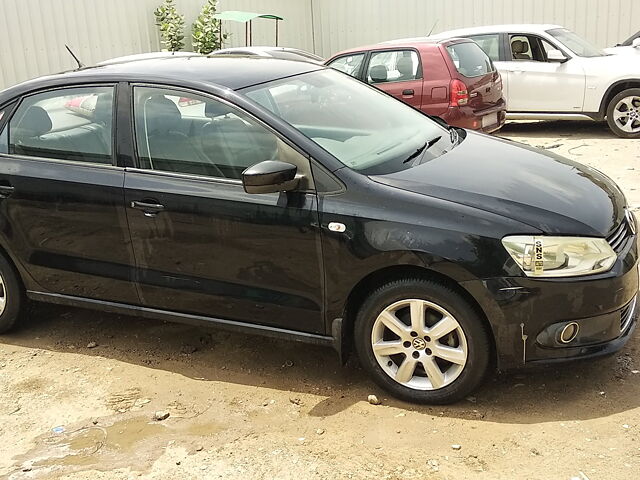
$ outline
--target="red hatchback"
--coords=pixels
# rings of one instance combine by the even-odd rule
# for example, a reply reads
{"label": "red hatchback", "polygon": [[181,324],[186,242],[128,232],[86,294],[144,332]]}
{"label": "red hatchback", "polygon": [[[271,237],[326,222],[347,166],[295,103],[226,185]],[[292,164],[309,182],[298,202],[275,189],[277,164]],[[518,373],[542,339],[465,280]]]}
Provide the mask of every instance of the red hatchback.
{"label": "red hatchback", "polygon": [[327,65],[373,85],[430,115],[439,116],[451,125],[487,132],[497,131],[504,124],[506,113],[506,104],[503,97],[501,76],[490,59],[476,43],[468,39],[449,39],[441,41],[393,42],[352,49],[338,53],[327,61]]}

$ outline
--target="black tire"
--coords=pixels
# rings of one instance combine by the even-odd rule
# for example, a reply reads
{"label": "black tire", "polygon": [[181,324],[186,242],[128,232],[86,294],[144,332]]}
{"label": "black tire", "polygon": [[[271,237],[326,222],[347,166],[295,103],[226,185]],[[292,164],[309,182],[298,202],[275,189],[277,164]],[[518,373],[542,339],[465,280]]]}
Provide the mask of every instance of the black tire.
{"label": "black tire", "polygon": [[[371,293],[358,312],[354,330],[356,350],[363,367],[377,384],[398,398],[411,402],[429,404],[446,404],[455,402],[468,395],[481,384],[485,377],[490,363],[491,347],[488,329],[478,314],[463,297],[453,290],[434,281],[408,278],[385,284]],[[467,358],[460,374],[449,384],[440,388],[431,390],[420,390],[403,385],[392,378],[382,369],[373,352],[372,341],[372,331],[377,318],[385,308],[404,299],[416,299],[429,301],[441,307],[452,315],[458,323],[466,338]]]}
{"label": "black tire", "polygon": [[6,333],[14,327],[20,315],[21,309],[24,302],[24,294],[22,285],[12,264],[3,254],[0,254],[0,276],[2,280],[2,284],[0,287],[0,295],[4,295],[6,301],[4,309],[0,315],[0,334]]}
{"label": "black tire", "polygon": [[629,138],[636,139],[640,138],[640,129],[636,132],[628,132],[624,131],[614,118],[614,110],[619,101],[627,97],[635,96],[639,98],[638,102],[635,104],[638,109],[636,113],[637,117],[636,124],[640,124],[640,88],[630,88],[622,91],[612,98],[607,106],[606,117],[607,123],[612,132],[616,135],[622,138]]}

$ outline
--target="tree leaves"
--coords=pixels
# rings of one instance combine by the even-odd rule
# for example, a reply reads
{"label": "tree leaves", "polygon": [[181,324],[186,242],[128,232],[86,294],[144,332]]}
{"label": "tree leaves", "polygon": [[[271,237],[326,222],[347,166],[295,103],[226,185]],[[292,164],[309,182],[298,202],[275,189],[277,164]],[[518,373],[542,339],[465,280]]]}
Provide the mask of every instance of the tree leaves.
{"label": "tree leaves", "polygon": [[165,0],[163,4],[159,6],[153,11],[156,18],[156,24],[159,28],[161,37],[162,44],[170,51],[180,51],[184,46],[184,15],[179,14],[173,0]]}
{"label": "tree leaves", "polygon": [[208,54],[222,47],[222,42],[228,38],[228,33],[223,33],[220,39],[220,20],[215,19],[214,16],[216,14],[217,0],[207,0],[202,9],[198,17],[192,25],[192,40],[193,50],[198,53],[204,54]]}

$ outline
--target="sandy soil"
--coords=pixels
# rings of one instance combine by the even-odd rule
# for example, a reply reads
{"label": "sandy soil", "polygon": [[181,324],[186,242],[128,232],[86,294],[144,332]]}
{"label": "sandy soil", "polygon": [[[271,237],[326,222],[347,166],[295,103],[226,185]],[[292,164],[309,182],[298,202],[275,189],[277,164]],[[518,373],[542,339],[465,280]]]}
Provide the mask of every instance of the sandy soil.
{"label": "sandy soil", "polygon": [[[452,407],[415,406],[390,398],[371,383],[353,360],[343,369],[331,350],[255,337],[45,305],[33,305],[24,329],[0,338],[0,477],[15,479],[297,479],[594,479],[632,479],[640,476],[640,341],[637,334],[618,355],[600,361],[494,378],[476,395]],[[500,135],[550,149],[601,169],[622,186],[632,206],[640,209],[640,142],[614,138],[601,123],[509,123]],[[376,393],[383,403],[377,406],[367,403],[367,395]],[[151,419],[158,410],[171,414],[163,422]]]}

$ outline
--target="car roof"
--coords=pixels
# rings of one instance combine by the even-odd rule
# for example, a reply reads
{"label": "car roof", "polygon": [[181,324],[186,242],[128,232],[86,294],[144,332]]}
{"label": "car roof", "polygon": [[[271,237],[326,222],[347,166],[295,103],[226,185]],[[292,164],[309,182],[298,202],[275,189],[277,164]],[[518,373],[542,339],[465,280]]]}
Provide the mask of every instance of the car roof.
{"label": "car roof", "polygon": [[321,62],[323,61],[322,57],[301,49],[292,47],[259,46],[249,46],[245,47],[231,47],[218,50],[211,53],[211,55],[228,54],[238,53],[241,54],[246,53],[265,56],[277,56],[278,52],[292,53],[308,59],[311,61],[316,61]]}
{"label": "car roof", "polygon": [[363,51],[376,50],[395,48],[414,48],[419,50],[431,48],[440,44],[448,43],[455,40],[464,41],[468,39],[457,39],[447,38],[439,39],[427,37],[414,37],[416,38],[411,38],[387,41],[369,45],[362,46],[341,51],[333,55],[330,59],[350,53],[355,53]]}
{"label": "car roof", "polygon": [[167,83],[171,85],[205,84],[221,86],[234,90],[324,68],[323,66],[311,63],[278,59],[268,57],[224,56],[177,56],[129,61],[85,68],[43,77],[28,81],[10,88],[0,93],[0,104],[16,96],[35,89],[68,84],[126,81],[144,83]]}
{"label": "car roof", "polygon": [[435,39],[440,38],[462,36],[491,33],[510,33],[514,32],[531,33],[539,33],[550,29],[563,28],[562,26],[553,24],[504,24],[500,25],[496,25],[473,27],[446,31],[433,35],[430,37]]}

